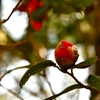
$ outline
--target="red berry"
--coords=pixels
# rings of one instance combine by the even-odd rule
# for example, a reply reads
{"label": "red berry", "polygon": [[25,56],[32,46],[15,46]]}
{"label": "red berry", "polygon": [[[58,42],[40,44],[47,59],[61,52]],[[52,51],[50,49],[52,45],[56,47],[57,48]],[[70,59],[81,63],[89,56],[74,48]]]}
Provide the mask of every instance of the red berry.
{"label": "red berry", "polygon": [[[37,9],[41,8],[45,5],[44,1],[40,0],[28,0],[26,4],[26,2],[24,2],[16,9],[19,10],[21,12],[28,12],[29,15],[33,14]],[[39,13],[41,14],[36,13],[34,14],[35,16],[36,17],[32,16],[30,16],[31,21],[30,22],[30,23],[32,27],[35,31],[40,31],[41,30],[43,25],[43,21],[44,19],[48,20],[48,17],[46,12],[44,13]],[[37,12],[38,12],[38,11],[37,10]],[[39,20],[36,20],[37,19]]]}
{"label": "red berry", "polygon": [[59,66],[63,71],[65,71],[71,67],[73,65],[74,65],[77,60],[79,55],[78,52],[77,47],[71,43],[67,41],[64,40],[60,42],[56,48],[54,53],[55,55],[55,59]]}
{"label": "red berry", "polygon": [[31,23],[32,26],[35,31],[40,31],[42,27],[43,23],[44,22],[39,21],[41,22],[32,20]]}
{"label": "red berry", "polygon": [[27,8],[26,10],[26,5],[27,4],[23,3],[16,9],[19,10],[21,12],[26,12]]}

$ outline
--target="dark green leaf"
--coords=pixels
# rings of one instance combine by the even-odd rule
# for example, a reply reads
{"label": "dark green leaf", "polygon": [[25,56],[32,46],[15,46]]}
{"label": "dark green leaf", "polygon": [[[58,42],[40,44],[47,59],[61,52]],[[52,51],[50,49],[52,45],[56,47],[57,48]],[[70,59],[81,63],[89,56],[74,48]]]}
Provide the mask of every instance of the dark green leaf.
{"label": "dark green leaf", "polygon": [[22,78],[21,78],[20,82],[19,86],[20,84],[20,88],[21,87],[27,82],[31,75],[34,75],[38,73],[44,69],[48,66],[55,66],[55,63],[50,60],[47,60],[42,62],[35,64],[37,65],[34,65],[26,71]]}
{"label": "dark green leaf", "polygon": [[88,3],[87,0],[75,0],[75,2],[73,2],[73,5],[78,8],[83,9],[83,7],[88,7],[92,5],[93,4],[93,0],[88,0]]}
{"label": "dark green leaf", "polygon": [[50,0],[48,1],[55,2],[60,2],[65,0]]}
{"label": "dark green leaf", "polygon": [[95,63],[98,59],[97,57],[92,57],[88,59],[74,66],[71,67],[73,68],[86,68],[90,66]]}
{"label": "dark green leaf", "polygon": [[92,75],[89,75],[88,80],[89,85],[94,88],[100,91],[100,76],[94,75],[90,74]]}
{"label": "dark green leaf", "polygon": [[36,21],[40,21],[44,19],[49,6],[49,4],[47,2],[43,7],[36,9],[32,14],[32,18]]}
{"label": "dark green leaf", "polygon": [[84,88],[78,84],[73,84],[75,85],[72,85],[68,87],[61,92],[57,94],[55,94],[55,95],[45,99],[43,100],[52,100],[63,94],[75,89],[77,89]]}

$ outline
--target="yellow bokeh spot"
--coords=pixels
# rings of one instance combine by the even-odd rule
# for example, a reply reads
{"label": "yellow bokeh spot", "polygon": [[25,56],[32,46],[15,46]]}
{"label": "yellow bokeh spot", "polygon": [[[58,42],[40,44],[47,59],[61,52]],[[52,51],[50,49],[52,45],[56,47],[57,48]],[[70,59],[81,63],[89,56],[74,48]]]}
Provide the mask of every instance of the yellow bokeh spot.
{"label": "yellow bokeh spot", "polygon": [[6,44],[7,42],[7,36],[3,30],[0,30],[0,44]]}

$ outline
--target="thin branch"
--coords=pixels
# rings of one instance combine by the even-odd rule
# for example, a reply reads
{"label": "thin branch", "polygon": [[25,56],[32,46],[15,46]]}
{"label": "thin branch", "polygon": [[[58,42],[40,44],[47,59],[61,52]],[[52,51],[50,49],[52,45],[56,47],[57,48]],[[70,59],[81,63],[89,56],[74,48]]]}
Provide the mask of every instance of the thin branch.
{"label": "thin branch", "polygon": [[[82,84],[74,75],[73,73],[73,69],[71,69],[71,73],[67,71],[64,71],[57,66],[56,66],[60,71],[69,75],[81,86],[84,88],[88,89],[93,91],[100,92],[100,90],[98,90],[87,85]],[[55,67],[55,66],[54,65],[54,67]]]}
{"label": "thin branch", "polygon": [[[39,74],[45,79],[48,84],[53,95],[55,95],[54,91],[53,91],[50,83],[47,78],[47,76],[44,70],[44,74],[40,74],[42,73]],[[55,100],[56,100],[56,99],[55,98]]]}
{"label": "thin branch", "polygon": [[5,88],[1,83],[0,86],[7,90],[8,92],[12,94],[16,97],[21,100],[23,100],[23,98],[22,98],[17,94],[9,89]]}
{"label": "thin branch", "polygon": [[15,43],[7,44],[3,45],[5,44],[0,44],[0,47],[15,47],[23,44],[29,42],[27,40],[23,40],[23,41]]}
{"label": "thin branch", "polygon": [[8,19],[3,19],[0,23],[1,24],[2,24],[9,20],[11,16],[18,7],[19,5],[23,0],[19,0],[15,7],[13,9],[10,14],[7,18]]}
{"label": "thin branch", "polygon": [[100,92],[100,91],[87,85],[82,84],[74,75],[73,73],[73,69],[71,69],[71,73],[70,74],[67,70],[66,73],[72,77],[79,85],[85,88],[93,91]]}
{"label": "thin branch", "polygon": [[26,65],[28,66],[18,67],[8,71],[0,77],[0,82],[4,76],[13,71],[16,70],[24,68],[28,68],[32,65]]}
{"label": "thin branch", "polygon": [[50,82],[46,79],[45,79],[48,84],[53,95],[55,95],[55,94],[52,89]]}

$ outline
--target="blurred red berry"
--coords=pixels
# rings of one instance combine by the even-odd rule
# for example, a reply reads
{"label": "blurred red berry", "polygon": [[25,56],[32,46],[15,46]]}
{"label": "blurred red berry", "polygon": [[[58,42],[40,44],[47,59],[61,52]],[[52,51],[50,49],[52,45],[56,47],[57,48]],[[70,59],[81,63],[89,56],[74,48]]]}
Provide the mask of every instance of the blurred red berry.
{"label": "blurred red berry", "polygon": [[77,47],[71,43],[67,41],[64,40],[60,42],[56,48],[54,53],[55,55],[55,59],[59,66],[63,71],[65,71],[71,67],[73,65],[74,65],[77,60],[79,55],[78,52]]}
{"label": "blurred red berry", "polygon": [[37,9],[35,8],[39,8],[38,7],[39,0],[30,0],[28,3],[28,12],[31,13],[35,11]]}
{"label": "blurred red berry", "polygon": [[40,31],[42,27],[43,23],[44,22],[33,21],[32,19],[31,24],[32,26],[35,31]]}
{"label": "blurred red berry", "polygon": [[45,19],[49,19],[48,18],[46,11],[45,13],[41,13],[34,16],[36,17],[31,16],[31,14],[33,14],[37,9],[42,7],[43,5],[44,7],[44,2],[40,0],[28,0],[28,3],[24,2],[17,8],[20,12],[27,12],[27,10],[29,15],[30,15],[31,22],[30,20],[32,26],[34,30],[38,31],[41,30],[43,24],[43,20]]}
{"label": "blurred red berry", "polygon": [[16,9],[19,10],[21,12],[26,12],[27,8],[26,10],[26,5],[27,4],[23,3]]}
{"label": "blurred red berry", "polygon": [[39,0],[29,0],[28,3],[28,4],[24,2],[16,9],[19,10],[21,12],[26,12],[27,10],[27,8],[29,13],[30,13],[34,12],[37,8],[41,7],[45,4],[41,1]]}

